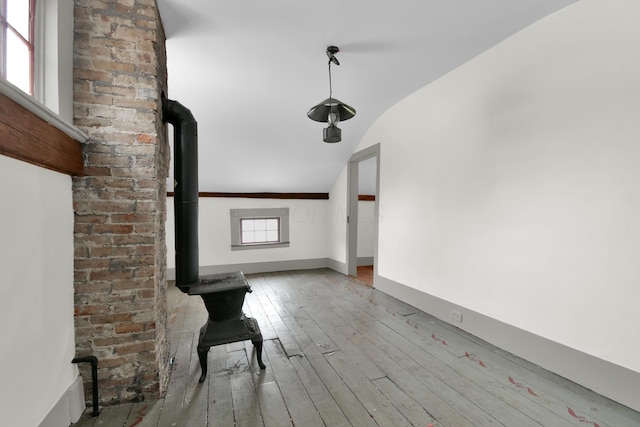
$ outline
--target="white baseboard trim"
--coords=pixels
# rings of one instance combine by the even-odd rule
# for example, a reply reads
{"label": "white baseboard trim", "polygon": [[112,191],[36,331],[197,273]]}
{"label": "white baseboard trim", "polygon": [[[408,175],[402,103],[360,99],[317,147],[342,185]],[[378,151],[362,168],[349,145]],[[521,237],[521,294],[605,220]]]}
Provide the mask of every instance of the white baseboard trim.
{"label": "white baseboard trim", "polygon": [[74,381],[45,417],[39,425],[41,427],[69,427],[71,423],[76,423],[80,418],[86,408],[82,377],[79,374]]}
{"label": "white baseboard trim", "polygon": [[[375,288],[482,339],[494,345],[585,387],[595,392],[640,412],[640,373],[620,366],[574,349],[465,308],[377,275],[374,279]],[[454,321],[449,317],[452,309],[463,313],[463,322]]]}
{"label": "white baseboard trim", "polygon": [[346,263],[337,261],[333,259],[327,259],[327,263],[326,267],[333,270],[338,272],[344,275],[348,275],[348,270],[347,265]]}
{"label": "white baseboard trim", "polygon": [[[329,268],[344,274],[346,274],[346,264],[327,258],[290,260],[253,263],[230,264],[222,265],[200,266],[199,271],[200,275],[214,274],[241,271],[247,274],[272,272],[281,271],[300,270],[324,268]],[[175,268],[167,268],[167,280],[175,280]]]}

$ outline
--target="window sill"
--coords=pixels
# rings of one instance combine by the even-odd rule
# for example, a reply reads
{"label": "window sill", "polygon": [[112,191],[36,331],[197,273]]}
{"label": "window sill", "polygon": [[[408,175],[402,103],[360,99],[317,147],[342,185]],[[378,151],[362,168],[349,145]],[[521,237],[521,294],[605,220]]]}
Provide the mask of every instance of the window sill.
{"label": "window sill", "polygon": [[277,243],[254,244],[236,245],[232,245],[231,248],[232,251],[240,250],[263,249],[269,249],[278,248],[289,247],[289,242],[281,242]]}
{"label": "window sill", "polygon": [[73,176],[82,176],[84,172],[84,166],[81,143],[87,141],[88,137],[79,130],[63,121],[59,116],[11,84],[4,79],[0,78],[0,154],[38,166]]}
{"label": "window sill", "polygon": [[89,138],[87,135],[72,125],[65,122],[55,113],[33,98],[4,79],[0,77],[0,93],[40,118],[52,126],[63,132],[68,136],[79,142],[86,142]]}

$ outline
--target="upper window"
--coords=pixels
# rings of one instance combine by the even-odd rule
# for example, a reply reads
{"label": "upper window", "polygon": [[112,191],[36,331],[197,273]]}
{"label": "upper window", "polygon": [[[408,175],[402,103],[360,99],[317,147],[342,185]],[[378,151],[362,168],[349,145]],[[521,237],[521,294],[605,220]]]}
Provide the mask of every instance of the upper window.
{"label": "upper window", "polygon": [[34,88],[34,34],[35,0],[0,0],[0,75],[7,80],[28,94],[33,96]]}

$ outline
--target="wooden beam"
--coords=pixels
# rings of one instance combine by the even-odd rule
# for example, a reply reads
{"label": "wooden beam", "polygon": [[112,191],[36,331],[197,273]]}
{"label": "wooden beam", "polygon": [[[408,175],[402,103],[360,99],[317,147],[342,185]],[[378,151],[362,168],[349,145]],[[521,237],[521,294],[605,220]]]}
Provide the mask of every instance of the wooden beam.
{"label": "wooden beam", "polygon": [[358,198],[359,201],[375,201],[375,195],[359,195]]}
{"label": "wooden beam", "polygon": [[[254,193],[211,192],[200,192],[198,197],[205,198],[209,197],[216,198],[251,198],[274,199],[284,199],[329,200],[329,193]],[[174,197],[174,192],[168,192],[167,197]]]}
{"label": "wooden beam", "polygon": [[84,174],[83,165],[82,148],[80,143],[76,140],[20,105],[5,95],[0,93],[0,154],[20,160],[55,171],[74,176],[80,176]]}

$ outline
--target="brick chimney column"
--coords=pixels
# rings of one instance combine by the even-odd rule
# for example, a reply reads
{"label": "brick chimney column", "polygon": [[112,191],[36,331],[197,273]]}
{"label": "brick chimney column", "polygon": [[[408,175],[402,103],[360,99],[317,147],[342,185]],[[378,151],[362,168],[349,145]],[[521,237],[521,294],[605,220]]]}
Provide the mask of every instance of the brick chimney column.
{"label": "brick chimney column", "polygon": [[[98,358],[101,403],[106,404],[154,398],[163,393],[169,374],[168,314],[166,300],[166,247],[165,243],[166,185],[169,157],[165,128],[161,119],[161,95],[166,89],[166,65],[165,38],[155,0],[75,1],[74,49],[74,124],[91,138],[83,147],[86,176],[73,179],[75,222],[75,317],[77,356],[94,355]],[[91,376],[87,366],[82,372],[89,398]]]}

